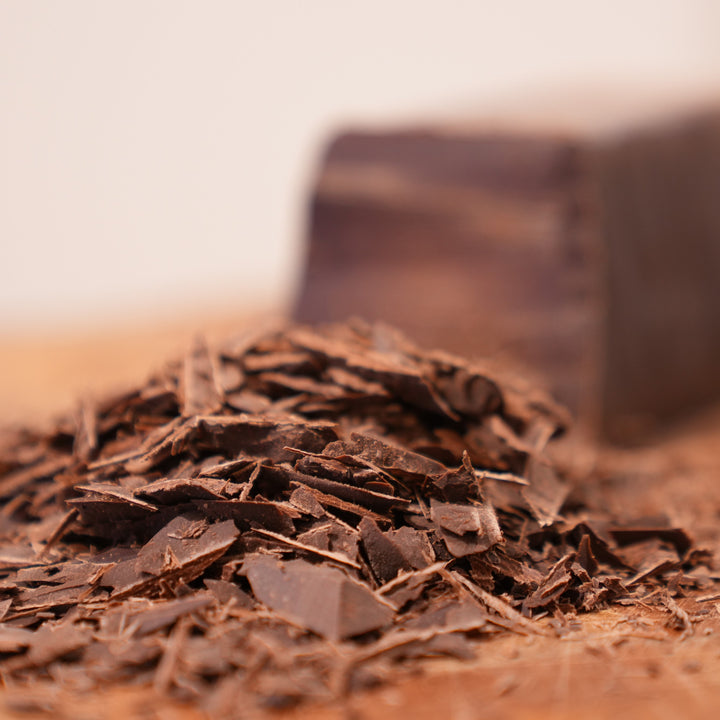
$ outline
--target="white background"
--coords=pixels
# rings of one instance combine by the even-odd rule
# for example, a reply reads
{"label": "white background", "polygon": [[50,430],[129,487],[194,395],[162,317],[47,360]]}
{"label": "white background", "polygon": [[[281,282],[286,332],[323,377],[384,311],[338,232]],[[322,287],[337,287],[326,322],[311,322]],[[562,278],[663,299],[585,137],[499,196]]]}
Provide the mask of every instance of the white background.
{"label": "white background", "polygon": [[333,128],[348,120],[374,120],[471,104],[478,108],[497,95],[553,83],[675,83],[720,81],[720,3],[715,0],[448,0],[425,2],[421,0],[214,0],[0,0],[0,334],[88,326],[138,313],[145,317],[211,304],[240,309],[253,295],[286,303],[296,288],[305,194],[321,144]]}

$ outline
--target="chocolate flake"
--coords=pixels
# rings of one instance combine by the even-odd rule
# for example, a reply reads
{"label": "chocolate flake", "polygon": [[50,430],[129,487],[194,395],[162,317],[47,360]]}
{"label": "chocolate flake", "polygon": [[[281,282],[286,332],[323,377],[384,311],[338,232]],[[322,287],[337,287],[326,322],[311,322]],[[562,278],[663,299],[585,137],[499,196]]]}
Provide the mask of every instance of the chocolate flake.
{"label": "chocolate flake", "polygon": [[502,535],[495,512],[490,504],[467,504],[463,505],[437,502],[433,497],[431,501],[431,518],[437,528],[437,532],[445,542],[451,554],[458,558],[485,551],[502,541]]}
{"label": "chocolate flake", "polygon": [[410,570],[411,566],[400,549],[392,539],[380,531],[375,521],[366,517],[358,525],[363,546],[368,557],[371,568],[380,583],[384,584],[396,577],[399,572]]}
{"label": "chocolate flake", "polygon": [[[153,684],[157,691],[217,708],[284,706],[306,699],[325,699],[386,676],[390,662],[414,663],[427,656],[472,657],[481,636],[502,631],[541,633],[534,616],[547,613],[568,631],[563,612],[586,612],[613,602],[660,598],[673,624],[688,633],[690,620],[669,595],[657,595],[668,574],[692,579],[709,560],[685,531],[657,518],[622,524],[573,497],[573,520],[562,517],[572,483],[545,450],[566,423],[565,413],[542,395],[498,381],[474,364],[441,352],[424,352],[389,328],[356,322],[314,330],[293,328],[250,334],[218,351],[201,342],[142,387],[83,406],[48,433],[17,432],[0,446],[0,670],[6,682],[82,688],[125,682]],[[705,600],[713,599],[704,574]]]}
{"label": "chocolate flake", "polygon": [[293,560],[285,563],[266,556],[254,556],[244,561],[243,567],[256,597],[267,606],[287,618],[335,642],[363,634],[382,627],[391,622],[393,615],[391,607],[383,603],[364,585],[353,580],[337,569],[312,565],[302,560]]}

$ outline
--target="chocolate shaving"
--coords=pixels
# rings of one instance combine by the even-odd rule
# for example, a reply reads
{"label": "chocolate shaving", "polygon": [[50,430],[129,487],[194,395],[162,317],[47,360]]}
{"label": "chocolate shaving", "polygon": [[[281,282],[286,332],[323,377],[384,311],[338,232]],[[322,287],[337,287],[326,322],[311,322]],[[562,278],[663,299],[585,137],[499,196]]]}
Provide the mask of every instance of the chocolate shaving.
{"label": "chocolate shaving", "polygon": [[399,572],[410,570],[411,566],[396,543],[392,539],[381,532],[375,521],[366,517],[358,524],[363,547],[377,581],[384,584],[396,577]]}
{"label": "chocolate shaving", "polygon": [[438,534],[444,541],[451,554],[456,557],[461,557],[486,551],[493,546],[502,541],[502,535],[495,512],[490,504],[467,504],[463,505],[437,502],[433,497],[430,506],[430,515]]}
{"label": "chocolate shaving", "polygon": [[[198,703],[208,710],[283,706],[309,699],[326,699],[385,677],[390,663],[415,663],[432,656],[472,657],[482,637],[499,632],[544,633],[533,617],[547,613],[567,630],[563,613],[590,611],[616,601],[639,602],[657,591],[670,573],[687,578],[710,561],[685,531],[659,519],[622,523],[584,502],[581,488],[551,458],[548,445],[565,428],[566,414],[541,394],[499,381],[474,364],[441,352],[423,352],[390,328],[353,323],[314,330],[294,327],[248,335],[218,351],[201,342],[141,387],[82,406],[47,433],[19,431],[0,444],[0,671],[7,683],[61,683],[86,690],[110,683],[152,683],[156,691]],[[664,605],[676,625],[689,627],[671,597]],[[52,709],[52,691],[41,703]]]}
{"label": "chocolate shaving", "polygon": [[255,596],[268,607],[294,622],[336,642],[381,628],[392,621],[393,612],[390,606],[383,603],[364,585],[353,580],[338,569],[316,566],[297,559],[284,563],[266,556],[252,556],[243,562],[243,571],[247,576]]}

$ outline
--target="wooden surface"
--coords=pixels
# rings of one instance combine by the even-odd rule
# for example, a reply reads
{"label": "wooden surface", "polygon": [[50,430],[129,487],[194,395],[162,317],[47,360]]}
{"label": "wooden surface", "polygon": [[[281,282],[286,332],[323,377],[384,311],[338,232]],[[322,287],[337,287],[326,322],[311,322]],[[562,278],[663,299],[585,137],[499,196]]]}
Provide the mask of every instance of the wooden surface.
{"label": "wooden surface", "polygon": [[238,333],[253,323],[274,322],[282,315],[275,307],[245,312],[199,313],[183,319],[179,317],[163,321],[138,318],[108,327],[51,333],[0,336],[0,425],[46,422],[55,414],[72,408],[82,395],[121,389],[139,383],[164,362],[181,354],[195,336],[201,335],[210,341]]}
{"label": "wooden surface", "polygon": [[[469,720],[475,718],[563,719],[568,718],[715,718],[720,704],[720,617],[717,608],[685,635],[666,627],[667,615],[657,609],[612,609],[579,617],[580,628],[562,637],[526,637],[507,635],[486,641],[476,661],[469,663],[429,663],[422,675],[405,677],[392,684],[328,706],[295,709],[287,715],[298,720],[353,717],[382,720],[399,717]],[[140,379],[204,327],[211,338],[243,328],[248,319],[230,317],[156,328],[128,328],[76,338],[0,341],[0,392],[3,420],[42,421],[68,404],[78,390],[98,392]],[[616,479],[601,489],[611,505],[644,514],[670,510],[673,519],[689,528],[701,543],[717,549],[720,533],[717,528],[720,509],[720,408],[670,431],[645,448],[632,451],[603,450],[595,460]],[[66,718],[198,718],[198,712],[154,697],[150,689],[109,689],[103,693],[65,699]],[[1,696],[14,708],[23,702],[9,688]],[[33,713],[18,715],[6,710],[6,717],[34,717]]]}

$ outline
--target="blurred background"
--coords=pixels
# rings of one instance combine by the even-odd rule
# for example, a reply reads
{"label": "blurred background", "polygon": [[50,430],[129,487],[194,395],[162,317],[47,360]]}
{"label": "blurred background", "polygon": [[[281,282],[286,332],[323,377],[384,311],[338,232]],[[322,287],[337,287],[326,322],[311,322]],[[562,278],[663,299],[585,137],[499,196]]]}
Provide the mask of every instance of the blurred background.
{"label": "blurred background", "polygon": [[288,302],[296,288],[305,197],[320,148],[331,130],[347,121],[376,120],[495,103],[499,97],[549,85],[614,82],[629,86],[696,84],[720,78],[720,5],[714,0],[625,0],[621,2],[442,0],[289,1],[77,0],[7,0],[0,4],[0,135],[2,146],[0,186],[0,330],[6,333],[96,325],[133,314],[167,315],[202,305],[232,309],[246,302]]}
{"label": "blurred background", "polygon": [[[4,383],[0,397],[6,419],[38,410],[53,392],[62,403],[96,377],[126,378],[147,367],[149,353],[168,350],[189,324],[224,331],[249,312],[285,312],[298,292],[305,250],[302,243],[309,192],[322,149],[333,130],[347,123],[390,121],[464,111],[484,112],[502,102],[551,87],[702,88],[720,83],[720,4],[714,0],[625,0],[621,2],[445,0],[282,1],[86,0],[6,0],[0,4],[0,344]],[[117,351],[134,343],[139,350],[129,359]],[[114,340],[102,347],[92,340],[103,333]],[[80,379],[67,380],[67,365]]]}

